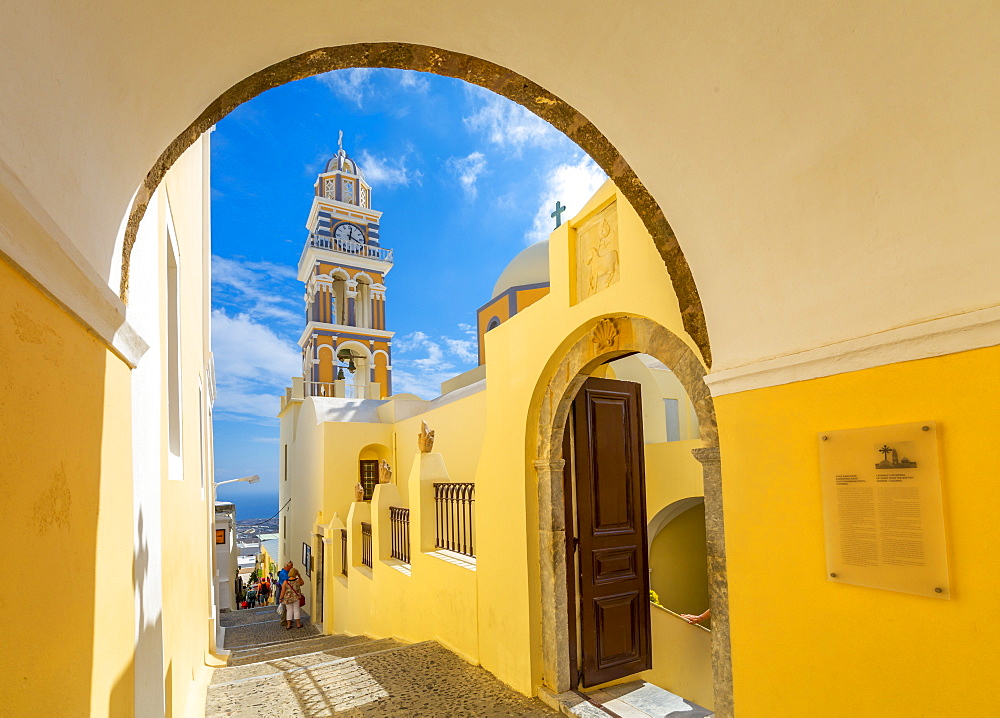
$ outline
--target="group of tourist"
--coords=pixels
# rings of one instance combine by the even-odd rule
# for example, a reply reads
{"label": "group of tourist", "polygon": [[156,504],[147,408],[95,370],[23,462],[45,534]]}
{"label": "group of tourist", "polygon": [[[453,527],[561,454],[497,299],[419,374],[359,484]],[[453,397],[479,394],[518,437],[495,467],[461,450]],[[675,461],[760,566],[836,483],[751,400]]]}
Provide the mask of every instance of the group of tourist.
{"label": "group of tourist", "polygon": [[278,607],[278,612],[287,623],[286,628],[291,630],[293,620],[296,628],[302,628],[301,617],[302,608],[305,604],[305,598],[301,591],[304,581],[292,561],[288,561],[275,577],[270,576],[258,577],[253,575],[245,586],[241,577],[237,576],[236,583],[237,606],[241,609],[255,608],[269,605],[272,595]]}
{"label": "group of tourist", "polygon": [[236,590],[238,607],[242,609],[268,605],[271,597],[275,592],[275,585],[270,576],[259,577],[254,575],[249,580],[245,587],[241,577],[237,577],[237,583]]}

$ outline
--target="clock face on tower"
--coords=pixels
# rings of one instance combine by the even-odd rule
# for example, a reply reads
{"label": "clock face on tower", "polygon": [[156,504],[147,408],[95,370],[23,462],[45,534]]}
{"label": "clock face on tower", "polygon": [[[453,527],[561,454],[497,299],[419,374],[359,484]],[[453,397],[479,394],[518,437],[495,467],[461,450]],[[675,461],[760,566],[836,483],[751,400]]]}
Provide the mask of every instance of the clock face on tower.
{"label": "clock face on tower", "polygon": [[342,242],[351,242],[359,244],[364,244],[364,236],[362,232],[356,225],[345,223],[338,226],[334,233],[334,237]]}

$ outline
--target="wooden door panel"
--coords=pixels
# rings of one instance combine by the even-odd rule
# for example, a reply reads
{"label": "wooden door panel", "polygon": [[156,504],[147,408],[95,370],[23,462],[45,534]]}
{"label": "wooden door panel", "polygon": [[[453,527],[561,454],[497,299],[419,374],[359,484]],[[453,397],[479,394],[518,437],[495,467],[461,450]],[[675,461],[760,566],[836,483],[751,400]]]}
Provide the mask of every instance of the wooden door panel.
{"label": "wooden door panel", "polygon": [[598,642],[597,670],[608,670],[620,665],[627,665],[640,659],[641,641],[639,637],[638,625],[640,618],[637,593],[633,591],[629,593],[598,598],[594,602],[599,630],[597,634]]}
{"label": "wooden door panel", "polygon": [[636,569],[637,561],[636,555],[638,547],[631,547],[595,550],[593,554],[594,569],[593,573],[595,583],[603,583],[628,579],[637,579]]}
{"label": "wooden door panel", "polygon": [[643,448],[639,386],[629,382],[590,378],[573,402],[573,467],[577,504],[581,678],[586,687],[651,668],[651,648],[647,543],[646,538]]}
{"label": "wooden door panel", "polygon": [[614,397],[597,395],[593,397],[593,402],[590,408],[590,425],[600,430],[600,436],[591,445],[593,507],[594,511],[594,532],[598,534],[630,532],[635,530],[633,519],[634,500],[629,482],[622,482],[622,467],[627,467],[629,462],[628,442],[629,416],[628,395]]}

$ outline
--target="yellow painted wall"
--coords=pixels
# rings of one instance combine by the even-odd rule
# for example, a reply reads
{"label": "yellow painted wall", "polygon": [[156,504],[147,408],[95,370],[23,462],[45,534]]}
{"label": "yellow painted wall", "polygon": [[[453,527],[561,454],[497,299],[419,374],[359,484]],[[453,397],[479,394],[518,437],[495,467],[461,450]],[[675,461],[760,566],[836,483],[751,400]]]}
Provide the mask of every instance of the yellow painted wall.
{"label": "yellow painted wall", "polygon": [[[132,582],[132,518],[129,369],[75,321],[6,263],[0,260],[0,470],[5,509],[5,533],[10,541],[7,590],[0,592],[4,647],[0,661],[0,704],[9,715],[129,715],[133,698],[132,649],[133,621]],[[14,590],[19,583],[28,592]]]}
{"label": "yellow painted wall", "polygon": [[[1000,542],[994,449],[1000,429],[1000,346],[720,397],[716,401],[720,425],[728,559],[735,701],[742,716],[840,716],[847,702],[871,715],[924,716],[963,713],[986,716],[996,713],[994,690],[1000,631],[995,617],[999,587],[995,548]],[[937,421],[940,435],[941,467],[953,597],[948,601],[829,582],[826,577],[817,444],[817,432],[925,420]]]}
{"label": "yellow painted wall", "polygon": [[692,455],[691,450],[702,446],[702,442],[698,440],[645,444],[647,521],[651,519],[662,509],[680,499],[704,495],[702,467]]}
{"label": "yellow painted wall", "polygon": [[[709,709],[714,708],[713,676],[711,666],[711,633],[705,629],[688,623],[677,615],[656,605],[651,605],[651,624],[653,668],[636,676],[650,682]],[[773,714],[763,713],[765,717]]]}
{"label": "yellow painted wall", "polygon": [[705,511],[703,502],[685,511],[664,526],[653,540],[649,552],[650,586],[658,595],[660,604],[676,613],[700,615],[709,605],[705,519]]}
{"label": "yellow painted wall", "polygon": [[[359,524],[375,508],[356,504],[353,517],[345,515],[356,478],[356,451],[382,431],[395,432],[394,463],[399,500],[414,511],[418,504],[412,476],[407,487],[404,479],[417,459],[416,435],[423,419],[436,431],[435,449],[445,460],[450,481],[476,482],[477,561],[474,574],[428,556],[414,555],[412,577],[377,563],[371,573],[352,566],[347,582],[332,575],[327,592],[335,602],[332,629],[379,636],[398,635],[409,640],[438,639],[490,670],[503,681],[526,694],[533,694],[541,681],[541,646],[537,533],[537,492],[534,466],[538,407],[547,369],[562,358],[562,352],[602,316],[625,313],[649,317],[688,340],[661,260],[633,209],[619,197],[618,219],[621,281],[573,306],[569,304],[568,254],[574,226],[618,196],[609,182],[596,194],[578,216],[553,233],[550,242],[551,291],[486,335],[486,390],[451,403],[435,402],[420,415],[403,420],[396,418],[407,400],[400,398],[384,406],[388,424],[327,423],[323,466],[314,458],[311,476],[325,476],[324,515],[328,521],[335,509],[351,530],[352,555],[358,556]],[[701,495],[701,469],[690,453],[698,440],[651,445],[647,457],[651,482],[651,512],[679,498]],[[281,432],[317,433],[305,399],[296,422],[287,408]],[[302,508],[310,515],[295,519],[296,532],[310,531],[315,509]],[[333,449],[350,446],[348,467]],[[319,500],[293,498],[293,506]],[[470,609],[474,612],[468,619],[457,619]],[[305,493],[315,497],[315,486]]]}
{"label": "yellow painted wall", "polygon": [[[210,443],[203,447],[203,439],[210,439],[211,423],[207,415],[209,330],[208,303],[210,244],[208,230],[208,142],[204,138],[186,152],[170,170],[157,198],[169,205],[178,247],[178,272],[180,309],[181,395],[181,440],[182,480],[168,479],[166,469],[161,483],[163,600],[163,642],[167,716],[199,716],[204,709],[204,694],[211,675],[206,663],[216,663],[208,653],[213,632],[210,576],[214,546],[207,528],[215,513],[211,504],[212,460],[202,452],[210,451]],[[167,455],[166,420],[164,424],[163,457]],[[204,387],[199,404],[199,379]],[[165,241],[165,227],[161,227],[161,241]]]}

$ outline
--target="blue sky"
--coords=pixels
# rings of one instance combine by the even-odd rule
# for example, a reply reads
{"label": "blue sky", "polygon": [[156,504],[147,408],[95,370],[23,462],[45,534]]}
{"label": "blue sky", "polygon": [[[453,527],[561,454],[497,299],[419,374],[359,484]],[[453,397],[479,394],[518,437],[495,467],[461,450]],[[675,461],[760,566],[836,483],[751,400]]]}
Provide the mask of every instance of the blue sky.
{"label": "blue sky", "polygon": [[296,342],[304,326],[303,285],[296,280],[296,265],[306,237],[305,221],[311,204],[315,177],[337,148],[338,130],[344,131],[344,150],[360,164],[372,188],[372,208],[382,211],[381,244],[395,250],[395,266],[387,278],[387,326],[397,333],[393,341],[393,390],[433,398],[443,380],[475,366],[477,349],[473,328],[476,309],[488,300],[496,277],[515,254],[529,244],[546,238],[555,224],[549,215],[558,198],[572,216],[606,178],[597,166],[566,137],[524,109],[488,91],[457,80],[408,71],[354,69],[330,73],[281,86],[236,109],[216,127],[212,141],[213,342],[218,390],[214,413],[216,481],[258,473],[262,482],[221,486],[218,498],[236,502],[239,518],[265,518],[277,512],[278,438],[278,397],[301,370],[300,350]]}

